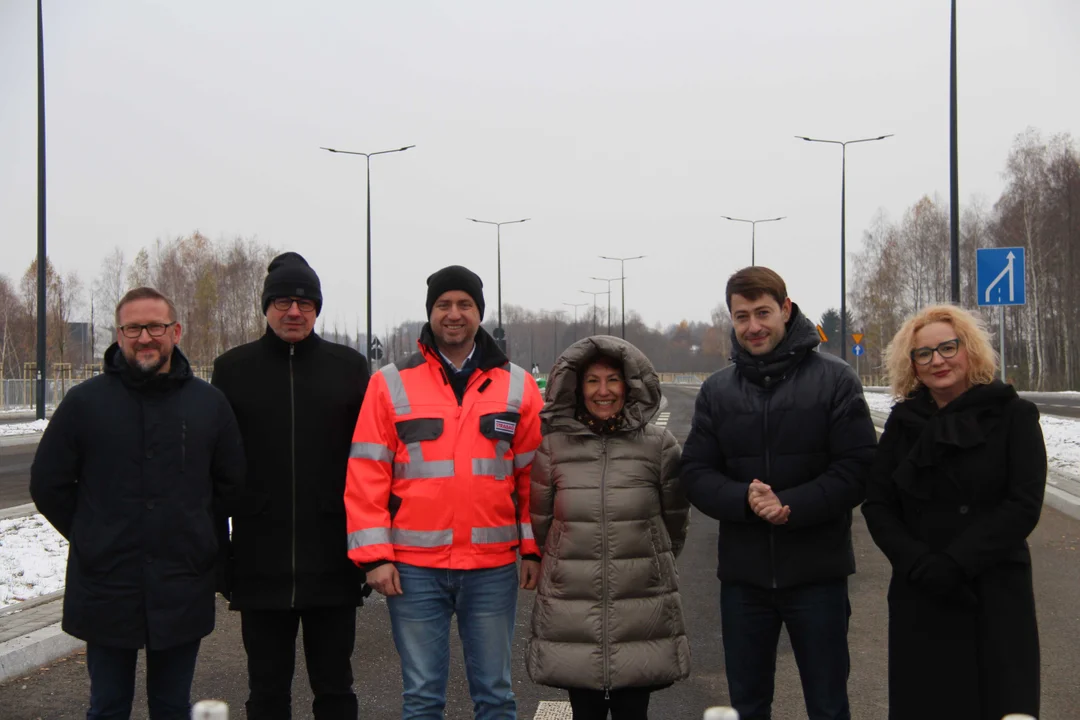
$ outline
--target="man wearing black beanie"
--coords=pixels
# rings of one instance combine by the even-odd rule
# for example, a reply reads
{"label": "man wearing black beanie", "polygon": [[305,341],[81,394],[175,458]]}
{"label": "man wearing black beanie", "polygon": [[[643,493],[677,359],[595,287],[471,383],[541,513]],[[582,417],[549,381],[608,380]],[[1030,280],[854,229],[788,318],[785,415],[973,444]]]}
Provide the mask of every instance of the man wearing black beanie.
{"label": "man wearing black beanie", "polygon": [[240,611],[243,642],[248,657],[249,695],[246,705],[248,719],[290,717],[296,636],[301,623],[309,682],[314,691],[313,716],[318,720],[358,718],[351,665],[356,633],[356,610],[364,599],[364,574],[342,552],[346,532],[343,493],[352,433],[369,379],[366,359],[353,349],[323,340],[313,330],[323,299],[319,277],[302,256],[289,251],[272,259],[260,302],[268,327],[261,339],[230,350],[215,361],[212,383],[223,391],[236,412],[248,462],[245,504],[234,517],[229,572],[222,588],[233,610]]}
{"label": "man wearing black beanie", "polygon": [[345,492],[349,557],[366,570],[370,586],[387,597],[394,640],[401,659],[403,679],[403,717],[441,718],[445,709],[451,615],[456,613],[463,643],[470,690],[477,720],[516,718],[516,703],[509,674],[518,588],[534,589],[539,575],[539,551],[533,538],[529,504],[531,461],[540,442],[539,412],[543,403],[533,377],[510,361],[480,324],[484,313],[483,283],[475,273],[455,264],[429,276],[426,303],[429,320],[421,332],[418,353],[375,374],[354,433]]}

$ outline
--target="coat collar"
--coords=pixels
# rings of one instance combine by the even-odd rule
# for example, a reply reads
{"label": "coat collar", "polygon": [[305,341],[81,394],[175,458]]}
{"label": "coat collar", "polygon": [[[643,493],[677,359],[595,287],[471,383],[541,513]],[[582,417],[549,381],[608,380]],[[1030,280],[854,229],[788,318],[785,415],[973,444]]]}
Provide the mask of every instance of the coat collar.
{"label": "coat collar", "polygon": [[279,337],[268,324],[266,330],[261,340],[264,346],[277,353],[288,355],[292,347],[294,355],[302,355],[312,351],[319,346],[322,341],[313,328],[311,333],[301,341],[294,343],[288,343]]}

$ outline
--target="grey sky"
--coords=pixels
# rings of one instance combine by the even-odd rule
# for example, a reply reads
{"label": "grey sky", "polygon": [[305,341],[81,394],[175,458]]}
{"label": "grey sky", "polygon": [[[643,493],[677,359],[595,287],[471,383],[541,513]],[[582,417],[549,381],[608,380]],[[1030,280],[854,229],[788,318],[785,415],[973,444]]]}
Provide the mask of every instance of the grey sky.
{"label": "grey sky", "polygon": [[[648,255],[627,265],[627,303],[650,323],[708,319],[729,274],[750,260],[750,227],[719,218],[789,216],[758,228],[757,259],[786,277],[791,295],[813,317],[839,302],[840,148],[795,140],[796,133],[841,140],[896,132],[895,138],[848,148],[848,239],[851,252],[879,207],[895,218],[926,192],[948,199],[948,0],[637,3],[633,2],[219,2],[215,0],[45,0],[50,255],[62,271],[77,269],[89,281],[114,244],[132,256],[140,246],[199,230],[213,238],[244,236],[303,253],[323,279],[326,324],[353,327],[364,312],[364,160],[318,151],[320,145],[372,152],[416,143],[415,150],[373,159],[374,327],[423,316],[424,278],[445,263],[465,263],[484,277],[489,316],[496,314],[495,228],[465,221],[467,216],[493,220],[532,219],[503,229],[503,300],[535,309],[566,309],[561,303],[590,301],[578,290],[604,290],[588,276],[617,277],[619,266],[596,255]],[[1014,136],[1030,125],[1050,133],[1080,130],[1080,96],[1073,91],[1080,62],[1080,4],[1072,0],[959,0],[961,202],[978,193],[991,203],[1002,189],[1001,171]],[[0,271],[17,280],[34,256],[36,244],[34,0],[0,0]]]}

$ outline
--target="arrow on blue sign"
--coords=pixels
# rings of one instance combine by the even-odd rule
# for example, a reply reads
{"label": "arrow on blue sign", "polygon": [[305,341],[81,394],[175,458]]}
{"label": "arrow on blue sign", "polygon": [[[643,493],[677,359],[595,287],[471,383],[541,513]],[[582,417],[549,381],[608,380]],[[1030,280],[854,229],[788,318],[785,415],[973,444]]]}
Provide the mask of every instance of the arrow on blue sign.
{"label": "arrow on blue sign", "polygon": [[1024,274],[1025,257],[1024,248],[981,248],[977,250],[977,270],[978,304],[983,306],[1004,305],[1026,305]]}
{"label": "arrow on blue sign", "polygon": [[852,348],[852,352],[856,357],[860,356],[865,353],[864,348],[861,344],[855,344]]}

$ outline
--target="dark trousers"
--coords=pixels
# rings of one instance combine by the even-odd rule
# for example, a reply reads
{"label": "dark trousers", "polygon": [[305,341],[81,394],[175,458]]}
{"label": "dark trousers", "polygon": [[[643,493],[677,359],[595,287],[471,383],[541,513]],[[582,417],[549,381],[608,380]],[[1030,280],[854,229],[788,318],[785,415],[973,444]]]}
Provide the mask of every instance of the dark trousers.
{"label": "dark trousers", "polygon": [[609,691],[606,698],[604,690],[578,689],[568,689],[569,699],[574,720],[607,720],[609,711],[613,720],[647,720],[651,688],[623,688]]}
{"label": "dark trousers", "polygon": [[356,607],[334,607],[297,610],[241,611],[242,638],[248,661],[249,697],[246,703],[247,717],[252,720],[288,720],[291,716],[291,689],[295,667],[297,629],[303,624],[303,646],[309,682],[314,695],[312,710],[315,720],[358,720],[358,706],[353,687],[351,658],[355,643]]}
{"label": "dark trousers", "polygon": [[[86,662],[90,680],[90,706],[87,713],[87,720],[126,720],[131,714],[135,685],[135,678],[138,650],[105,646],[95,643],[87,643]],[[146,649],[147,676],[146,685],[150,718],[154,720],[188,720],[191,711],[190,693],[200,640],[161,650]]]}
{"label": "dark trousers", "polygon": [[850,614],[846,579],[779,589],[765,589],[730,583],[721,583],[721,618],[726,670],[732,704],[742,720],[767,720],[771,718],[777,646],[782,625],[786,625],[800,676],[809,720],[850,720],[847,686],[850,664],[847,640],[848,622]]}

